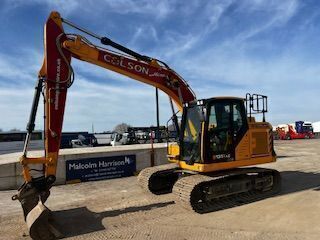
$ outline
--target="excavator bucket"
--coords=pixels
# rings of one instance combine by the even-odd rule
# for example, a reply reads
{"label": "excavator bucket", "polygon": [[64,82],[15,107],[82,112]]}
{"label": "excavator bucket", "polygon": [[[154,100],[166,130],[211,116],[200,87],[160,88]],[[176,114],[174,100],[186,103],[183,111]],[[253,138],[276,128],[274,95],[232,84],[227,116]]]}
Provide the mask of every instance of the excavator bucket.
{"label": "excavator bucket", "polygon": [[19,200],[22,206],[26,223],[28,228],[30,237],[34,240],[49,240],[62,238],[63,236],[57,229],[56,224],[53,219],[51,211],[43,204],[49,196],[50,192],[48,191],[43,191],[39,192],[34,188],[29,188],[26,184],[19,190],[18,194],[12,197],[13,200]]}
{"label": "excavator bucket", "polygon": [[28,213],[26,217],[26,221],[29,231],[30,237],[33,239],[55,239],[55,236],[51,234],[50,227],[49,219],[50,217],[50,211],[40,200],[36,206]]}

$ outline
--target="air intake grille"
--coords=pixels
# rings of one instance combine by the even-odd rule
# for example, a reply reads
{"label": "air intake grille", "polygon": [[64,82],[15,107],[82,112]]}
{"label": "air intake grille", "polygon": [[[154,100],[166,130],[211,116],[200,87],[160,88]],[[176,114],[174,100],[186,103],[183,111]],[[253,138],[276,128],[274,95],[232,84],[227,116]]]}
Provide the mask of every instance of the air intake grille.
{"label": "air intake grille", "polygon": [[269,143],[268,133],[266,132],[255,132],[253,133],[252,134],[252,138],[255,139],[256,145],[252,150],[253,155],[268,154],[269,152],[269,147],[268,149]]}

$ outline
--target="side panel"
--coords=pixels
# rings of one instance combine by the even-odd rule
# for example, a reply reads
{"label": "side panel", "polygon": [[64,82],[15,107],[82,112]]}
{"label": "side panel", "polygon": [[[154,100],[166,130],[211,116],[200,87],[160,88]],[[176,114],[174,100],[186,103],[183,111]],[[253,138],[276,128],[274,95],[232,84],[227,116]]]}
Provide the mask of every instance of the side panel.
{"label": "side panel", "polygon": [[249,128],[240,141],[235,150],[235,154],[236,158],[235,161],[228,161],[209,163],[202,164],[200,163],[196,163],[192,165],[188,165],[183,161],[179,161],[179,166],[184,169],[200,172],[210,172],[230,169],[261,164],[268,163],[276,161],[276,157],[275,153],[273,149],[273,144],[272,129],[269,123],[262,122],[253,123],[249,123]]}
{"label": "side panel", "polygon": [[240,141],[238,145],[236,146],[235,153],[235,157],[236,161],[242,160],[250,158],[251,154],[250,147],[250,134],[248,130],[246,133]]}
{"label": "side panel", "polygon": [[250,143],[250,147],[251,157],[253,158],[263,156],[271,155],[275,155],[273,149],[273,143],[272,128],[270,124],[265,122],[257,122],[253,123],[249,123]]}
{"label": "side panel", "polygon": [[211,172],[229,169],[233,169],[233,168],[249,166],[261,164],[268,163],[276,161],[276,160],[275,156],[260,156],[262,157],[257,157],[249,159],[242,160],[236,161],[216,163],[206,164],[200,164],[196,163],[193,165],[189,165],[187,164],[183,161],[179,161],[179,165],[181,168],[193,171],[200,172]]}
{"label": "side panel", "polygon": [[249,129],[236,147],[236,161],[265,156],[270,156],[275,155],[273,149],[273,138],[270,126],[268,123],[261,123],[249,123]]}

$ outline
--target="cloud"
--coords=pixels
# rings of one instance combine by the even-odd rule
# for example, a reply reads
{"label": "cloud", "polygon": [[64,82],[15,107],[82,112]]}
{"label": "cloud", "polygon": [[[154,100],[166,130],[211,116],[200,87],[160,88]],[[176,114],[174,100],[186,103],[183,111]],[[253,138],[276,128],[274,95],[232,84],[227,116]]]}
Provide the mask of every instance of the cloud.
{"label": "cloud", "polygon": [[173,12],[173,8],[171,6],[170,1],[165,0],[161,1],[155,0],[143,0],[139,1],[129,0],[105,0],[104,2],[107,7],[107,11],[110,11],[122,14],[133,13],[151,15],[155,18],[163,18]]}
{"label": "cloud", "polygon": [[130,83],[131,79],[130,81],[127,77],[119,74],[106,69],[99,66],[97,66],[87,62],[78,60],[76,59],[72,59],[72,64],[75,74],[76,82],[79,74],[80,75],[87,76],[87,79],[89,79],[93,82],[101,82],[107,84],[113,85],[118,84],[126,84]]}
{"label": "cloud", "polygon": [[[219,22],[223,16],[226,10],[232,5],[233,1],[230,0],[218,1],[207,2],[203,7],[201,14],[199,14],[199,8],[190,9],[185,12],[189,15],[196,15],[195,18],[188,16],[183,16],[186,18],[191,18],[186,21],[190,22],[191,29],[185,33],[180,33],[177,31],[173,31],[171,30],[165,31],[164,42],[162,45],[166,46],[165,49],[167,49],[163,55],[166,59],[176,58],[177,55],[185,53],[189,51],[193,51],[197,44],[205,39],[210,34],[219,28]],[[164,52],[163,49],[159,51]]]}
{"label": "cloud", "polygon": [[42,56],[38,52],[31,50],[19,49],[19,54],[15,55],[2,53],[0,51],[0,86],[11,86],[15,84],[23,85],[27,85],[31,82],[37,79],[37,73],[41,66],[40,64],[42,60]]}
{"label": "cloud", "polygon": [[[154,54],[158,54],[165,59],[171,60],[174,59],[185,58],[185,54],[191,53],[193,56],[197,51],[201,53],[201,49],[202,45],[218,38],[219,42],[212,41],[212,46],[229,45],[239,45],[251,38],[270,30],[286,25],[295,15],[299,10],[299,4],[297,0],[273,1],[243,1],[225,0],[223,1],[211,1],[204,4],[196,4],[180,14],[187,24],[183,31],[178,30],[170,27],[160,34],[160,39]],[[193,3],[198,3],[198,1],[193,1]],[[145,36],[140,33],[139,36]],[[137,36],[135,39],[138,42]]]}
{"label": "cloud", "polygon": [[[299,120],[319,121],[319,107],[316,103],[318,98],[320,67],[318,63],[319,48],[310,45],[310,41],[318,42],[318,12],[308,12],[306,16],[304,7],[309,4],[293,0],[276,1],[258,0],[237,1],[233,0],[207,1],[194,0],[186,4],[179,1],[140,1],[126,0],[92,1],[43,1],[37,0],[23,1],[5,1],[5,5],[10,5],[6,11],[13,11],[31,6],[44,15],[43,6],[47,12],[53,9],[62,10],[62,15],[72,15],[71,19],[86,27],[86,15],[93,19],[88,24],[94,33],[106,28],[114,40],[143,54],[163,60],[187,80],[199,98],[228,95],[244,96],[246,92],[254,92],[269,95],[269,119],[274,124]],[[76,60],[72,62],[76,75],[75,84],[69,89],[64,126],[65,131],[76,130],[90,130],[93,122],[97,131],[110,130],[118,123],[123,121],[136,126],[147,126],[155,123],[155,99],[154,88],[99,67]],[[17,127],[23,129],[29,114],[37,72],[41,66],[42,56],[36,49],[24,50],[18,48],[15,52],[0,51],[0,111],[8,117],[0,119],[0,127],[6,129]],[[163,125],[171,115],[167,95],[160,94],[161,121]],[[42,118],[38,117],[37,123],[41,126]],[[28,24],[29,19],[22,19]]]}
{"label": "cloud", "polygon": [[[114,126],[121,122],[125,122],[134,126],[148,126],[156,124],[155,109],[155,88],[139,83],[135,84],[129,88],[125,88],[120,86],[112,86],[105,84],[91,82],[83,76],[78,76],[76,81],[69,91],[68,96],[65,118],[65,129],[78,130],[84,129],[91,130],[91,123],[93,123],[96,130],[100,131],[107,130],[112,130]],[[160,94],[160,110],[161,122],[165,123],[171,116],[168,97],[164,94]]]}
{"label": "cloud", "polygon": [[[13,87],[0,87],[0,109],[1,113],[0,124],[0,128],[3,130],[9,130],[13,128],[17,128],[21,130],[25,130],[31,107],[32,100],[33,94],[33,88],[27,88],[19,86]],[[37,128],[41,124],[40,119],[42,118],[38,116],[37,121]],[[41,111],[43,109],[38,109]]]}
{"label": "cloud", "polygon": [[216,96],[233,96],[244,97],[247,92],[267,95],[269,100],[269,111],[268,120],[275,124],[277,124],[299,120],[317,121],[319,118],[320,106],[316,100],[319,91],[320,73],[320,63],[306,64],[302,63],[298,55],[293,55],[290,49],[280,57],[271,58],[262,60],[243,55],[241,51],[234,48],[223,51],[222,49],[209,51],[199,56],[195,57],[191,60],[186,60],[182,64],[188,68],[183,69],[187,76],[191,76],[191,85],[196,92],[198,98],[206,98]]}
{"label": "cloud", "polygon": [[56,10],[59,9],[59,10],[64,12],[64,14],[68,15],[73,12],[77,11],[82,6],[80,1],[74,0],[53,0],[55,1],[49,0],[31,0],[27,1],[21,0],[4,0],[3,5],[2,11],[4,12],[8,12],[16,10],[16,9],[24,6],[41,5],[46,7],[48,11]]}
{"label": "cloud", "polygon": [[159,40],[158,34],[157,31],[153,25],[148,24],[144,24],[137,27],[136,28],[133,36],[128,44],[131,47],[135,49],[140,47],[141,45],[141,40],[151,42],[158,42]]}
{"label": "cloud", "polygon": [[[76,0],[30,0],[26,1],[22,0],[4,0],[4,5],[2,10],[6,12],[13,11],[18,8],[24,6],[40,5],[45,6],[48,11],[57,10],[61,12],[65,15],[69,15],[77,13],[80,11],[82,11],[90,13],[94,12],[100,14],[104,12],[110,12],[117,13],[123,15],[130,14],[143,14],[152,15],[156,19],[161,19],[172,13],[173,9],[170,5],[170,1],[166,0],[159,1],[157,0],[142,0],[138,1],[130,0],[103,0],[99,1],[85,0],[80,1]],[[83,6],[87,6],[84,9]]]}
{"label": "cloud", "polygon": [[[78,75],[75,83],[68,91],[63,127],[64,131],[91,131],[91,124],[94,124],[95,131],[101,131],[112,130],[114,126],[121,122],[125,122],[134,126],[145,126],[156,125],[155,108],[155,89],[140,83],[137,83],[129,88],[120,86],[112,86],[105,84],[92,82],[88,79],[80,75]],[[34,92],[34,86],[24,87],[18,85],[14,87],[0,87],[0,109],[3,117],[0,120],[0,125],[2,130],[9,130],[13,128],[24,130],[26,126],[29,116]],[[171,117],[168,98],[166,95],[161,93],[159,98],[160,102],[160,114],[162,125]],[[40,100],[36,122],[36,129],[43,129],[43,109],[42,100]]]}
{"label": "cloud", "polygon": [[223,0],[225,1],[214,2],[210,2],[205,6],[204,13],[204,20],[205,18],[207,23],[202,33],[202,35],[205,35],[213,31],[217,28],[218,28],[219,22],[225,12],[234,2],[233,0]]}
{"label": "cloud", "polygon": [[280,2],[278,1],[256,0],[245,1],[245,4],[240,7],[243,8],[248,12],[260,12],[262,16],[263,21],[259,24],[256,25],[251,23],[251,27],[247,30],[240,33],[237,37],[236,41],[245,40],[271,28],[281,26],[287,23],[297,12],[299,8],[299,4],[297,0],[285,0]]}

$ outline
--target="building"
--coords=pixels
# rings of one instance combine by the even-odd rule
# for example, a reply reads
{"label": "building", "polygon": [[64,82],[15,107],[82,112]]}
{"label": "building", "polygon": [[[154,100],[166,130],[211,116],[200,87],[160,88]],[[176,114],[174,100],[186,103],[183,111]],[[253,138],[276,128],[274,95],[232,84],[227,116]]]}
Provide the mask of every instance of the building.
{"label": "building", "polygon": [[316,137],[320,137],[320,121],[318,121],[313,123],[312,122],[313,130],[314,132]]}

